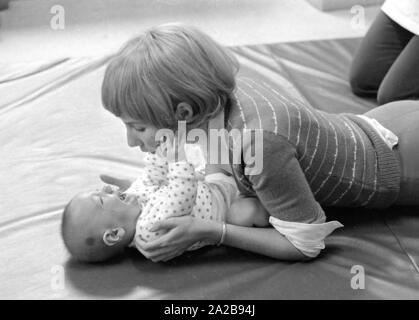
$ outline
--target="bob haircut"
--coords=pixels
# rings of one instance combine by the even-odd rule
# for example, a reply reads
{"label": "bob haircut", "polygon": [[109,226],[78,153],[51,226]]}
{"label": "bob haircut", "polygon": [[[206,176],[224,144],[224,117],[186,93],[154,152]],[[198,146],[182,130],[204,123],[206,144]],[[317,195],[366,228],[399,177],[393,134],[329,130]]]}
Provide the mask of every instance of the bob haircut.
{"label": "bob haircut", "polygon": [[176,128],[178,120],[175,115],[177,103],[186,102],[192,107],[194,118],[187,124],[197,127],[218,114],[230,100],[236,85],[235,76],[239,69],[239,63],[233,54],[216,42],[209,36],[192,26],[177,23],[157,26],[149,29],[142,34],[128,41],[110,61],[105,72],[102,88],[102,102],[105,108],[119,118],[122,114],[155,126],[159,128]]}

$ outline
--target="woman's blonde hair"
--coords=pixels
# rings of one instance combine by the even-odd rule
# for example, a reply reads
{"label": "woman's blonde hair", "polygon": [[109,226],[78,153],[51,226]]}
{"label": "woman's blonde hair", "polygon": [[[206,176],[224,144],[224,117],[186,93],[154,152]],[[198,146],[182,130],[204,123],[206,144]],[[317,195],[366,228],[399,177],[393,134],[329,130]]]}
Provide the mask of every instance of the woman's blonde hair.
{"label": "woman's blonde hair", "polygon": [[178,23],[176,24],[167,24],[151,28],[141,35],[129,40],[111,60],[106,70],[102,86],[102,101],[105,108],[119,117],[123,113],[134,119],[140,120],[160,128],[174,128],[177,124],[175,110],[178,103],[185,102],[191,105],[195,118],[190,124],[194,126],[198,126],[219,113],[229,100],[235,87],[235,76],[239,68],[239,63],[232,53],[214,41],[211,37],[194,27]]}

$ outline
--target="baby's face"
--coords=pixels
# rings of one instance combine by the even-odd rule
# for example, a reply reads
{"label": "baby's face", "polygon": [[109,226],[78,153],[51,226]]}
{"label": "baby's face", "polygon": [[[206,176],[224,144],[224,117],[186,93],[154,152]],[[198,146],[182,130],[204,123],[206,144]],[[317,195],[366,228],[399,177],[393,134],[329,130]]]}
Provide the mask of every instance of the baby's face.
{"label": "baby's face", "polygon": [[107,192],[103,190],[101,191],[85,192],[77,195],[73,201],[74,210],[80,213],[79,216],[83,225],[96,229],[100,233],[108,228],[122,227],[129,233],[135,230],[136,222],[141,210],[136,197],[132,195],[125,195],[118,191]]}
{"label": "baby's face", "polygon": [[[103,261],[119,253],[122,249],[130,244],[135,235],[136,223],[140,213],[140,207],[135,196],[128,196],[122,195],[119,191],[107,190],[104,188],[102,191],[84,192],[77,195],[71,200],[66,216],[63,232],[63,237],[65,237],[65,243],[70,252],[81,260],[90,261]],[[110,237],[115,241],[111,246],[103,240],[104,235],[108,236],[111,231]],[[118,238],[112,233],[117,232]]]}

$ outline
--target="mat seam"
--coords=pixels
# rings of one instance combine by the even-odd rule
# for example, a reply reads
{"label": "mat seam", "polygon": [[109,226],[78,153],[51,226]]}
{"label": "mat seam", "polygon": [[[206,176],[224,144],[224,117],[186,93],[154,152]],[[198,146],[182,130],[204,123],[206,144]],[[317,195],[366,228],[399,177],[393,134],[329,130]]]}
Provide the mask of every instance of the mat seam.
{"label": "mat seam", "polygon": [[296,82],[294,77],[291,74],[288,68],[281,60],[281,58],[279,58],[273,55],[271,48],[271,44],[266,46],[270,49],[268,51],[272,59],[278,66],[278,67],[282,68],[287,76],[287,79],[291,82],[294,87],[304,99],[310,106],[316,109],[318,109],[319,108],[315,107],[311,98],[303,88]]}
{"label": "mat seam", "polygon": [[387,222],[385,217],[384,220],[383,218],[384,222],[387,227],[396,239],[397,242],[399,246],[404,253],[407,257],[417,274],[419,275],[419,268],[415,261],[408,252],[403,245],[401,241],[397,235],[393,230]]}

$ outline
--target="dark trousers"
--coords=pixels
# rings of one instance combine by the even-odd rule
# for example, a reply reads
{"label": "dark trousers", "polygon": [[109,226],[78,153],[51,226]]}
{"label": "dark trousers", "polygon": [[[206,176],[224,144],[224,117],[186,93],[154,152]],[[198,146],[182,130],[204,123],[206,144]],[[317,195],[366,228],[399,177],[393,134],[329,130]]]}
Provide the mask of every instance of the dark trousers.
{"label": "dark trousers", "polygon": [[393,101],[410,99],[411,100],[419,100],[419,37],[405,29],[391,19],[384,13],[381,10],[377,17],[368,31],[360,46],[351,66],[350,77],[350,83],[354,94],[366,97],[375,97],[380,105]]}

